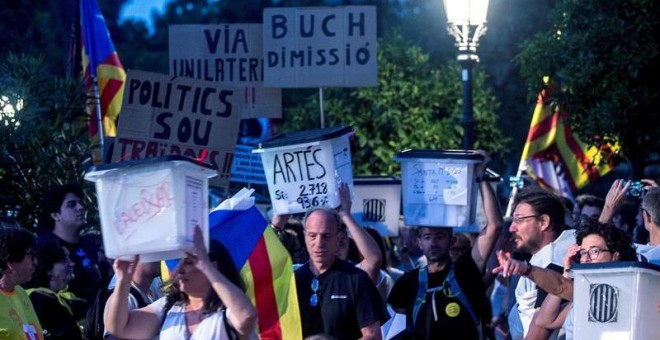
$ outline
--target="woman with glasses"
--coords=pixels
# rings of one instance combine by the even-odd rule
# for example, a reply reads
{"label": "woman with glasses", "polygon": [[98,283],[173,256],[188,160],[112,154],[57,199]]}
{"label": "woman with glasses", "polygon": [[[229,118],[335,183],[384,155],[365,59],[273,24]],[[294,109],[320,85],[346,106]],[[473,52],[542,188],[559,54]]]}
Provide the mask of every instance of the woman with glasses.
{"label": "woman with glasses", "polygon": [[73,263],[70,259],[68,249],[60,245],[57,241],[49,240],[37,244],[36,251],[38,265],[32,280],[26,285],[28,294],[43,328],[45,339],[82,339],[82,334],[77,322],[85,317],[85,301],[67,290],[68,286],[73,277]]}
{"label": "woman with glasses", "polygon": [[148,339],[159,335],[161,340],[174,339],[241,339],[256,338],[255,326],[257,319],[256,310],[245,293],[239,274],[226,248],[219,241],[211,240],[208,255],[206,250],[200,228],[195,227],[194,248],[189,250],[176,268],[173,285],[167,290],[166,296],[145,307],[128,311],[128,294],[130,289],[132,274],[138,259],[132,262],[115,260],[114,267],[117,278],[117,284],[113,293],[108,300],[108,312],[105,321],[106,330],[117,337],[131,339]]}
{"label": "woman with glasses", "polygon": [[[570,269],[574,263],[600,263],[618,261],[637,261],[636,251],[628,234],[610,224],[604,224],[594,220],[586,219],[581,221],[575,232],[577,244],[570,246],[564,260],[564,275],[560,274],[551,270],[535,267],[525,262],[506,258],[505,254],[497,254],[501,264],[496,270],[504,272],[506,276],[511,275],[518,275],[527,276],[541,288],[548,292],[548,295],[534,317],[528,333],[526,339],[548,339],[553,331],[563,326],[566,333],[566,339],[572,339],[572,315],[573,285]],[[562,304],[562,299],[570,302]]]}

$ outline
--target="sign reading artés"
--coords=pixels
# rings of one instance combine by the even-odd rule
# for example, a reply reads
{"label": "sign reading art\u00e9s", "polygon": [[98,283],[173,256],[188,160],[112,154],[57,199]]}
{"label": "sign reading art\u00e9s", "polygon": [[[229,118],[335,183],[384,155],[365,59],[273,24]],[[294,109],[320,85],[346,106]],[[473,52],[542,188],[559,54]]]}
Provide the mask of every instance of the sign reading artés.
{"label": "sign reading art\u00e9s", "polygon": [[237,137],[242,107],[237,89],[229,87],[222,87],[214,83],[141,71],[128,70],[123,101],[121,118],[118,125],[118,131],[113,152],[113,162],[142,159],[168,155],[182,155],[200,160],[218,170],[219,175],[213,184],[221,185],[229,181],[232,155]]}

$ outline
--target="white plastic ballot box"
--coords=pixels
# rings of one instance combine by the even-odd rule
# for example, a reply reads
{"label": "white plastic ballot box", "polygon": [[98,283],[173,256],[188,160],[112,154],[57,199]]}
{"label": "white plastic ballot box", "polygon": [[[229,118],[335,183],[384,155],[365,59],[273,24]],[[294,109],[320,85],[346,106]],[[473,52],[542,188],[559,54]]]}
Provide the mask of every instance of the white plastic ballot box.
{"label": "white plastic ballot box", "polygon": [[403,211],[404,223],[409,226],[454,227],[469,227],[475,223],[477,185],[474,179],[475,166],[483,161],[483,156],[475,151],[467,150],[416,150],[410,149],[399,152],[393,160],[401,162]]}
{"label": "white plastic ballot box", "polygon": [[356,176],[353,181],[355,195],[352,202],[351,213],[358,224],[362,226],[369,226],[378,230],[379,234],[385,237],[394,237],[399,236],[399,218],[401,210],[401,178],[394,176]]}
{"label": "white plastic ballot box", "polygon": [[349,137],[353,132],[352,127],[342,126],[333,127],[287,133],[279,135],[260,143],[252,152],[261,154],[269,192],[274,213],[281,214],[290,214],[306,212],[315,208],[325,206],[336,209],[340,204],[338,189],[342,183],[346,183],[353,196],[353,178]]}
{"label": "white plastic ballot box", "polygon": [[660,302],[660,267],[648,263],[632,262],[612,262],[608,263],[593,263],[576,265],[572,268],[574,277],[574,338],[582,340],[596,339],[600,340],[617,339],[645,340],[660,339],[660,314],[657,309]]}
{"label": "white plastic ballot box", "polygon": [[198,224],[203,232],[205,241],[208,249],[208,178],[216,176],[217,170],[183,156],[168,156],[109,164],[90,168],[85,175],[86,180],[95,182],[105,253],[108,258],[129,258],[139,253],[141,262],[150,262],[183,257],[186,249],[192,246],[194,227]]}

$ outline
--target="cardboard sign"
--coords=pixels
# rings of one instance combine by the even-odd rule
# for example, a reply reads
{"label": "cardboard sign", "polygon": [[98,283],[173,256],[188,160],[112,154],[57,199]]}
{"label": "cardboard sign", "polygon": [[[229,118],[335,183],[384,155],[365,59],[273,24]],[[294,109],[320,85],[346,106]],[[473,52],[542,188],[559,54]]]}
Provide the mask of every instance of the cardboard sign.
{"label": "cardboard sign", "polygon": [[211,185],[228,185],[234,147],[237,139],[242,106],[240,100],[240,90],[208,82],[141,71],[128,70],[121,113],[112,158],[113,162],[142,159],[168,155],[182,155],[200,160],[218,170],[219,176],[211,179]]}
{"label": "cardboard sign", "polygon": [[304,212],[322,206],[334,208],[340,205],[338,191],[340,183],[347,183],[352,194],[353,190],[353,184],[350,149],[347,135],[331,140],[265,149],[255,149],[254,152],[261,153],[262,161],[265,171],[274,212],[280,214],[290,214]]}
{"label": "cardboard sign", "polygon": [[265,175],[260,155],[252,153],[253,147],[246,145],[236,145],[231,172],[231,181],[234,182],[250,183],[255,184],[267,184]]}
{"label": "cardboard sign", "polygon": [[264,117],[269,118],[281,118],[282,114],[281,99],[281,88],[263,88],[263,63],[262,34],[263,30],[261,24],[223,24],[219,25],[169,25],[169,56],[170,74],[213,82],[228,86],[242,87],[243,119]]}
{"label": "cardboard sign", "polygon": [[372,87],[377,85],[376,24],[376,6],[347,6],[337,7],[265,8],[263,16],[264,76],[265,86],[292,88],[315,87]]}
{"label": "cardboard sign", "polygon": [[467,190],[468,166],[459,164],[447,164],[425,161],[421,161],[412,163],[405,165],[410,169],[407,180],[412,184],[407,187],[408,203],[419,204],[466,205],[468,200]]}

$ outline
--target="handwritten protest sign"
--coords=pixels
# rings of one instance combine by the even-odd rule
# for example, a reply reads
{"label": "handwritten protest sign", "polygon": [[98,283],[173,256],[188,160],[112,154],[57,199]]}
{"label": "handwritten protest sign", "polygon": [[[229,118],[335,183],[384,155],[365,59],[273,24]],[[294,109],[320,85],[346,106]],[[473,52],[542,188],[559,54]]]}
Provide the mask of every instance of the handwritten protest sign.
{"label": "handwritten protest sign", "polygon": [[[317,129],[307,135],[306,141],[300,136],[308,131],[303,131],[262,143],[262,148],[253,149],[253,153],[260,153],[265,172],[272,204],[275,212],[279,214],[288,214],[304,212],[320,206],[337,207],[340,203],[338,194],[339,184],[344,183],[349,185],[349,190],[353,193],[353,182],[350,149],[347,134],[353,130],[349,127],[334,127],[325,129]],[[298,141],[294,144],[285,145],[290,141]]]}
{"label": "handwritten protest sign", "polygon": [[376,10],[374,6],[347,6],[345,7],[311,7],[291,8],[281,7],[264,9],[263,24],[264,82],[266,86],[290,88],[315,87],[360,87],[377,86],[376,37]]}
{"label": "handwritten protest sign", "polygon": [[257,184],[267,184],[267,183],[260,155],[252,153],[253,147],[246,145],[236,145],[232,167],[231,172],[231,182],[239,182]]}
{"label": "handwritten protest sign", "polygon": [[241,97],[243,108],[242,118],[280,118],[282,114],[281,101],[281,88],[263,88],[263,53],[262,24],[221,24],[217,25],[169,25],[169,56],[170,74],[219,83],[226,86],[243,87]]}
{"label": "handwritten protest sign", "polygon": [[468,200],[467,191],[468,165],[448,164],[436,162],[415,162],[407,165],[410,170],[408,174],[408,180],[411,184],[408,188],[408,203],[434,204],[459,205],[466,205]]}
{"label": "handwritten protest sign", "polygon": [[407,150],[400,152],[394,159],[401,162],[404,223],[407,225],[453,227],[469,227],[474,223],[477,186],[474,182],[474,167],[483,160],[482,156],[474,151],[467,150]]}
{"label": "handwritten protest sign", "polygon": [[234,148],[237,138],[242,106],[238,89],[220,86],[216,83],[141,71],[128,70],[121,115],[113,152],[113,162],[142,159],[168,155],[182,155],[200,160],[217,170],[219,175],[211,180],[211,185],[228,185]]}

